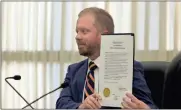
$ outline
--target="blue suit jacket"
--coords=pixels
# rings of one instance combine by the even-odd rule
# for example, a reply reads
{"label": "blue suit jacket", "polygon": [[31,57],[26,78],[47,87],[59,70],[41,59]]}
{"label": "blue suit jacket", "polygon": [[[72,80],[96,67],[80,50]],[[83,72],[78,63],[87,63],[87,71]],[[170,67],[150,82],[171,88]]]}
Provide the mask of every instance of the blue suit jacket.
{"label": "blue suit jacket", "polygon": [[[78,108],[82,101],[83,92],[84,84],[88,67],[88,59],[85,60],[78,63],[73,64],[68,67],[68,72],[66,75],[65,81],[63,82],[68,82],[69,84],[69,86],[63,89],[62,90],[58,99],[56,103],[56,109],[74,109]],[[157,108],[154,104],[151,97],[151,93],[148,87],[144,78],[144,73],[142,65],[139,62],[135,61],[134,64],[133,84],[133,95],[137,97],[140,100],[144,102],[152,108]],[[101,107],[104,108],[106,107]]]}

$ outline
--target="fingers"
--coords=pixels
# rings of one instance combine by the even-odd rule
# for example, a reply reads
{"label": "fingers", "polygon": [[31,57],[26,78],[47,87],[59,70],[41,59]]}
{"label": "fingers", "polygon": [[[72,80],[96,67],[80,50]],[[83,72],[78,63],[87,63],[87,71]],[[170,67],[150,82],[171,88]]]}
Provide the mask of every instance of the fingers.
{"label": "fingers", "polygon": [[88,98],[86,102],[87,104],[91,106],[91,107],[95,109],[96,107],[97,109],[96,105],[95,105],[93,100],[91,96],[89,97]]}
{"label": "fingers", "polygon": [[79,109],[93,109],[86,101],[86,99],[79,107]]}
{"label": "fingers", "polygon": [[101,96],[99,94],[95,93],[94,92],[93,97],[99,100],[102,100]]}
{"label": "fingers", "polygon": [[101,106],[97,100],[95,99],[97,98],[91,97],[90,96],[90,101],[93,102],[95,108],[100,108]]}
{"label": "fingers", "polygon": [[92,105],[90,105],[86,102],[84,103],[83,104],[83,108],[80,107],[80,109],[92,109],[94,108],[90,106]]}
{"label": "fingers", "polygon": [[135,97],[135,96],[130,93],[126,93],[126,96],[128,96],[123,98],[123,102],[124,106],[123,107],[135,109],[145,109],[149,108],[149,106]]}
{"label": "fingers", "polygon": [[133,95],[130,93],[126,93],[126,96],[131,99],[131,102],[138,104],[136,105],[140,104],[138,99]]}
{"label": "fingers", "polygon": [[131,107],[129,107],[127,103],[123,102],[121,103],[124,109],[131,109]]}
{"label": "fingers", "polygon": [[125,97],[123,99],[124,103],[125,103],[131,108],[136,108],[137,106],[135,103],[131,102],[131,100],[129,98]]}
{"label": "fingers", "polygon": [[86,109],[94,109],[92,106],[87,103],[86,104]]}
{"label": "fingers", "polygon": [[94,92],[93,97],[94,95],[97,103],[95,104],[97,104],[100,109],[101,107],[100,102],[98,101],[102,100],[101,96],[97,93],[95,93]]}
{"label": "fingers", "polygon": [[101,98],[98,94],[94,93],[96,94],[93,94],[87,97],[85,101],[86,104],[90,106],[92,107],[90,108],[96,109],[101,108],[101,106],[97,99],[101,99]]}

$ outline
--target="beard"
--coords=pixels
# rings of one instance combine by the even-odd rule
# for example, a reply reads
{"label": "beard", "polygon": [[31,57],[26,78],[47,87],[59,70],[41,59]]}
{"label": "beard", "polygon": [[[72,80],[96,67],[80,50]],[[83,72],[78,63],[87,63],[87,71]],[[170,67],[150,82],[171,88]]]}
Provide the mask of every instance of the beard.
{"label": "beard", "polygon": [[78,45],[79,53],[80,55],[90,57],[88,56],[92,56],[95,52],[96,54],[96,51],[98,51],[100,46],[98,45],[92,44],[94,45]]}

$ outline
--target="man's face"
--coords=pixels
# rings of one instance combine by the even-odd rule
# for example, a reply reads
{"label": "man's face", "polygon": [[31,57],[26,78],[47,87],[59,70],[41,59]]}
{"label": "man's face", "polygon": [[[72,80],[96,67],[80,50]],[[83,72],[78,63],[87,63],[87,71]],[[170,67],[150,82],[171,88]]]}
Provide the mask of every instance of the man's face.
{"label": "man's face", "polygon": [[77,33],[76,40],[78,47],[80,55],[87,56],[91,56],[96,53],[94,52],[99,52],[100,50],[100,41],[101,33],[99,32],[98,31],[96,27],[95,26],[95,20],[93,15],[88,13],[87,14],[83,14],[77,21],[76,30]]}

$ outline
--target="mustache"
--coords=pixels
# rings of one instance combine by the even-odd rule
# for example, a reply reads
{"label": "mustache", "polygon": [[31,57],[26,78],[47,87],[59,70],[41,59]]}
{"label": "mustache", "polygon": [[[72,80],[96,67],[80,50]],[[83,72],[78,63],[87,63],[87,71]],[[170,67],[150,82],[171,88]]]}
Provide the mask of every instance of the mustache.
{"label": "mustache", "polygon": [[80,45],[86,45],[86,43],[82,41],[77,41],[77,44]]}

